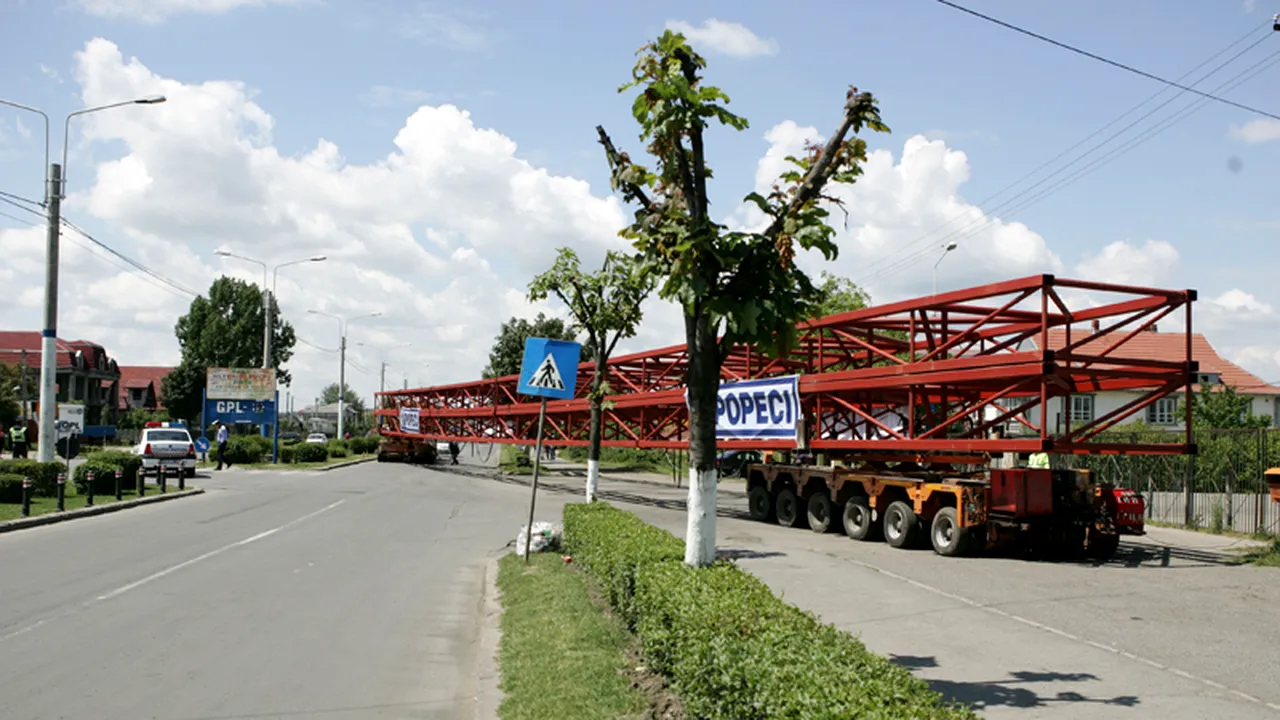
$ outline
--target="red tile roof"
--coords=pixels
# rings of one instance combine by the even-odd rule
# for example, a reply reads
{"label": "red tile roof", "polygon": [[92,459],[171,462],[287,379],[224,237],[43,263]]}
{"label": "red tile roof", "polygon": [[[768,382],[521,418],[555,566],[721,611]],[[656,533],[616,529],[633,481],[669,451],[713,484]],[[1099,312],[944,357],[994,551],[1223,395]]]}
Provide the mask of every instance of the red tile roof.
{"label": "red tile roof", "polygon": [[[40,332],[26,331],[0,331],[0,362],[15,364],[20,362],[21,351],[27,350],[27,362],[29,367],[39,367],[41,363],[41,352],[42,338]],[[72,367],[74,355],[78,351],[83,353],[87,368],[108,371],[109,357],[102,346],[92,342],[83,340],[67,341],[58,338],[55,345],[58,351],[57,364],[59,368]]]}
{"label": "red tile roof", "polygon": [[153,387],[157,403],[163,406],[163,379],[175,368],[162,366],[120,366],[120,386],[119,407],[128,407],[128,388],[144,388],[149,385]]}
{"label": "red tile roof", "polygon": [[[1221,357],[1202,334],[1193,333],[1191,337],[1192,343],[1192,359],[1198,361],[1200,372],[1218,374],[1224,384],[1234,386],[1238,393],[1253,395],[1280,395],[1280,388],[1265,382],[1248,371]],[[1123,357],[1141,360],[1180,360],[1186,357],[1186,335],[1180,332],[1161,333],[1152,331],[1139,333],[1127,341],[1115,352]],[[1099,353],[1128,334],[1129,330],[1118,330],[1096,340],[1091,340],[1081,344],[1078,349],[1082,354]],[[1048,339],[1049,349],[1060,349],[1066,345],[1066,333],[1063,328],[1050,329]],[[1072,327],[1072,342],[1076,341],[1089,333],[1089,329]]]}

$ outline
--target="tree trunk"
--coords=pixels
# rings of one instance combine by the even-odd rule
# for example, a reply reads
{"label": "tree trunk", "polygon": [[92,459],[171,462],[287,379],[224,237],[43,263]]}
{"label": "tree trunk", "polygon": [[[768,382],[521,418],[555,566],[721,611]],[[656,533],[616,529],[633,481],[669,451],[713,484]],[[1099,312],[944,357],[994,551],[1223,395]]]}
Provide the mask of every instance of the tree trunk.
{"label": "tree trunk", "polygon": [[717,337],[709,317],[699,304],[692,315],[685,316],[688,356],[687,384],[689,395],[690,460],[685,564],[697,567],[708,566],[716,559],[716,516],[718,475],[715,464],[716,450],[716,406],[720,377]]}
{"label": "tree trunk", "polygon": [[586,486],[586,502],[594,502],[597,496],[602,435],[602,407],[603,399],[599,395],[599,389],[606,376],[607,368],[607,356],[597,348],[595,363],[595,375],[593,379],[590,410],[588,468]]}

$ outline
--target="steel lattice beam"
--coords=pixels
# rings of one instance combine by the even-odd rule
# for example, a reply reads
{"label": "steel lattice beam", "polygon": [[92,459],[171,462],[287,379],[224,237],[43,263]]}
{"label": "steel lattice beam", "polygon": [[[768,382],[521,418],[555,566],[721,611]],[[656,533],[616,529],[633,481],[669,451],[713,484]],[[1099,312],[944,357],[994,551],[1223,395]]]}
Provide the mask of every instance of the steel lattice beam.
{"label": "steel lattice beam", "polygon": [[[1178,454],[1193,452],[1189,430],[1179,443],[1113,446],[1092,439],[1164,397],[1181,391],[1189,399],[1197,367],[1191,356],[1191,307],[1196,291],[1120,286],[1039,275],[824,317],[800,324],[800,345],[786,358],[770,358],[751,346],[735,347],[723,365],[722,380],[733,381],[798,373],[808,447],[823,451],[878,451],[991,453],[1045,451],[1064,453],[1112,452]],[[533,444],[539,403],[516,393],[516,375],[473,382],[379,393],[378,414],[383,435],[424,439]],[[689,443],[685,399],[686,346],[679,345],[611,358],[605,377],[617,394],[608,398],[604,419],[604,445],[649,448],[681,448]],[[1052,400],[1073,394],[1117,390],[1131,391],[1134,401],[1085,425],[1065,428],[1056,433],[1033,415]],[[546,443],[558,446],[586,446],[589,409],[585,396],[597,369],[586,362],[579,367],[577,400],[547,402]],[[1150,359],[1133,351],[1135,337],[1179,309],[1185,313],[1185,350],[1177,357]],[[1059,291],[1066,289],[1118,296],[1104,304],[1071,312]],[[402,433],[398,427],[399,407],[419,407],[421,433]],[[717,442],[723,448],[790,448],[794,443],[763,440]],[[1010,420],[1031,431],[1031,436],[995,438],[987,431]],[[1066,341],[1061,349],[1047,349],[1050,329],[1064,329]],[[886,413],[896,413],[901,423],[885,422]]]}

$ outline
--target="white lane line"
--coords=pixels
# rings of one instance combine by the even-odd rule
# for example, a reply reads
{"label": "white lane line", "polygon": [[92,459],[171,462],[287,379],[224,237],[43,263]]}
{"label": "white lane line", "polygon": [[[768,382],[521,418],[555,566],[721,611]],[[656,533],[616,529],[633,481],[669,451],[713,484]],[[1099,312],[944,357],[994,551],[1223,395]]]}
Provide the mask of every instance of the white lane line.
{"label": "white lane line", "polygon": [[1147,665],[1183,678],[1198,682],[1212,688],[1223,690],[1237,697],[1273,710],[1280,711],[1280,704],[1267,702],[1236,689],[1177,668],[1170,667],[1154,661],[1111,646],[1078,637],[1070,633],[1030,620],[982,603],[929,585],[860,560],[828,553],[831,557],[846,561],[926,591],[993,614],[1004,617],[1037,629],[1058,635]]}
{"label": "white lane line", "polygon": [[56,615],[42,619],[0,637],[0,642],[25,634],[54,620],[61,619],[106,600],[114,598],[178,571],[236,548],[247,545],[270,536],[334,509],[347,500],[343,498],[321,509],[298,518],[282,525],[219,548],[165,569],[106,593]]}

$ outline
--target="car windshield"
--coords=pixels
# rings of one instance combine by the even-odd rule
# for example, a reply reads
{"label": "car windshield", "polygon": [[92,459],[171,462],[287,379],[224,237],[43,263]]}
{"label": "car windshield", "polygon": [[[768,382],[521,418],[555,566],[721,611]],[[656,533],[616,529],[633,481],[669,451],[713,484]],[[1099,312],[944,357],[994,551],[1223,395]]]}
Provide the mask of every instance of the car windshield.
{"label": "car windshield", "polygon": [[186,432],[181,430],[152,430],[147,432],[146,437],[149,442],[190,442]]}

